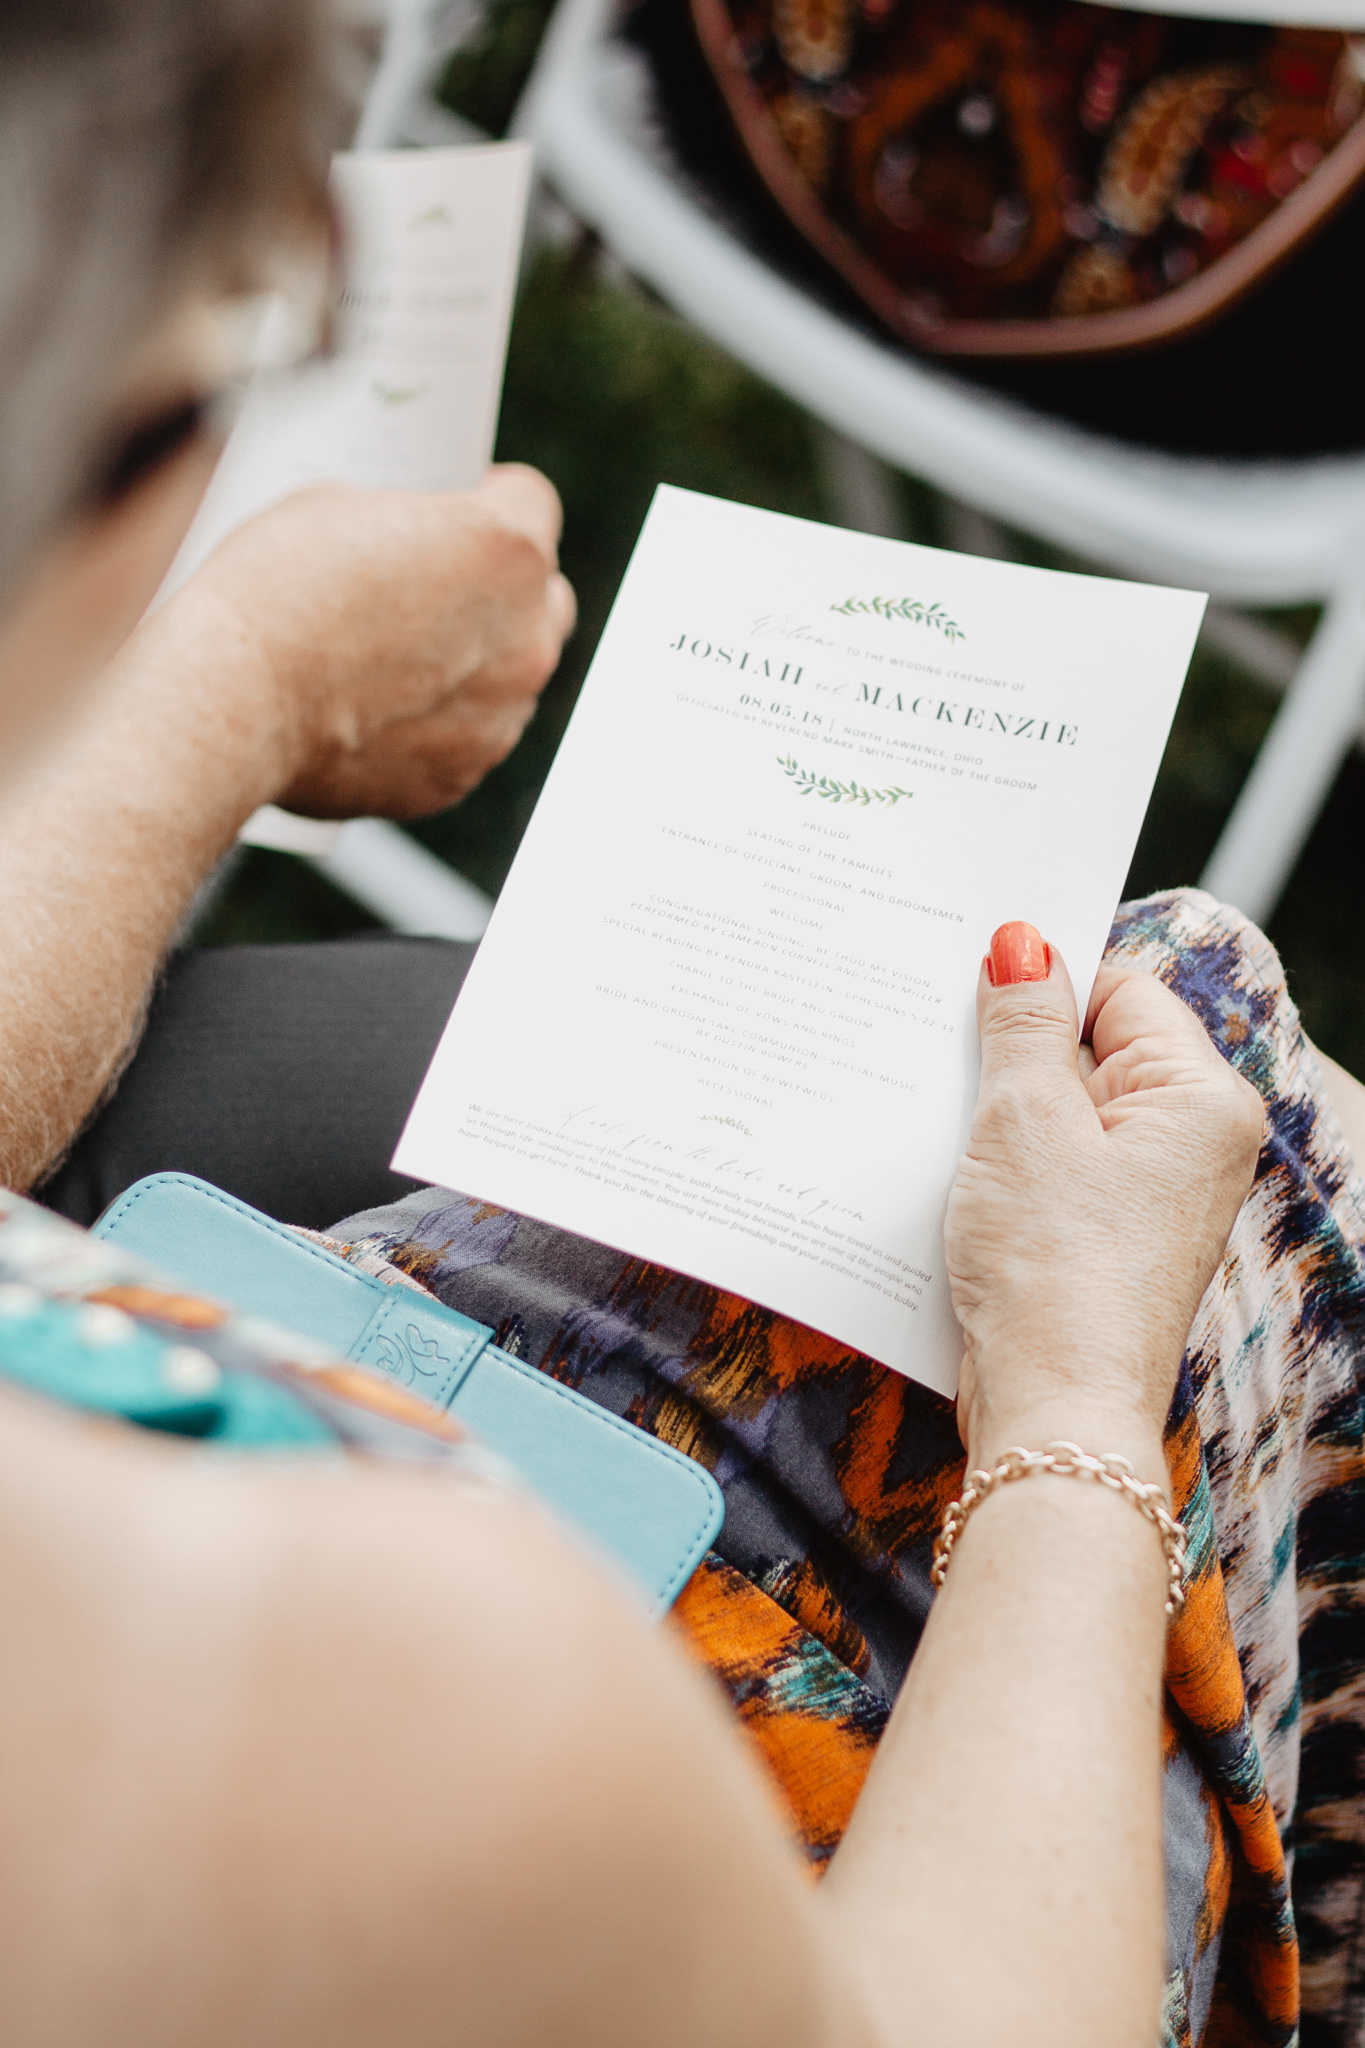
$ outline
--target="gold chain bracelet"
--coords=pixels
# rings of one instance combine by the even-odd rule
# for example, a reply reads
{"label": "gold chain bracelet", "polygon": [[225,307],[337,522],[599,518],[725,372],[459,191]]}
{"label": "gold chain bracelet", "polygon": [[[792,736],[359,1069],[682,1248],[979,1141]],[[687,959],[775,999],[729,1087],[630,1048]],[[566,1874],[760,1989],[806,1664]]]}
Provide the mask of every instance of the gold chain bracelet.
{"label": "gold chain bracelet", "polygon": [[1072,1442],[1058,1439],[1039,1452],[1011,1446],[993,1469],[970,1472],[962,1496],[949,1505],[934,1547],[931,1582],[936,1590],[943,1584],[952,1550],[973,1512],[999,1487],[1038,1472],[1088,1477],[1111,1490],[1125,1494],[1159,1532],[1166,1560],[1169,1583],[1165,1611],[1168,1616],[1176,1615],[1184,1604],[1187,1531],[1167,1510],[1159,1483],[1139,1481],[1128,1459],[1116,1453],[1094,1458]]}

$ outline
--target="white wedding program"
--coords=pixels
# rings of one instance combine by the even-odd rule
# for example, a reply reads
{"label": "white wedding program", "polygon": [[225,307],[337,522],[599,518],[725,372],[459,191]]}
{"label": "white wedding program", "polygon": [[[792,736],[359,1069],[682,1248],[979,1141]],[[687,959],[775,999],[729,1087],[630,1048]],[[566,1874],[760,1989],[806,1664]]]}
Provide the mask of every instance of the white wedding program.
{"label": "white wedding program", "polygon": [[334,159],[330,186],[344,235],[345,271],[334,354],[285,373],[264,370],[254,379],[202,503],[163,588],[173,590],[230,531],[258,512],[303,486],[334,479],[370,486],[432,490],[464,489],[479,483],[491,458],[531,169],[530,145],[508,143],[483,146],[342,154]]}
{"label": "white wedding program", "polygon": [[[419,150],[350,152],[333,158],[330,190],[342,231],[345,265],[334,353],[283,372],[262,365],[254,378],[194,520],[158,594],[163,599],[180,586],[226,536],[248,519],[302,487],[328,481],[417,490],[461,490],[478,485],[491,461],[530,180],[532,151],[527,143],[513,142]],[[266,804],[242,826],[240,840],[327,857],[351,826],[298,818]],[[291,324],[287,306],[278,301],[267,313],[260,351],[269,362],[277,339]],[[403,846],[394,828],[367,821],[364,831],[384,834],[389,849]],[[400,870],[407,883],[413,854],[408,849]]]}
{"label": "white wedding program", "polygon": [[487,1199],[755,1299],[947,1394],[954,1390],[961,1351],[944,1268],[943,1212],[975,1100],[977,970],[995,927],[1026,918],[1063,952],[1084,1005],[1099,962],[1204,610],[1201,595],[976,558],[860,535],[663,487],[656,497],[558,757],[393,1161],[402,1172]]}

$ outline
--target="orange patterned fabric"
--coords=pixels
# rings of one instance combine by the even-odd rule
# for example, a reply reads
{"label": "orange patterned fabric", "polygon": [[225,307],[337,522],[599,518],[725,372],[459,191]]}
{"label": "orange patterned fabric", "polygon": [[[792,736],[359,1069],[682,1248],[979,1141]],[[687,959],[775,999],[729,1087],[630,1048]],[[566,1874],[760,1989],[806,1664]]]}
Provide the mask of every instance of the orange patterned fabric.
{"label": "orange patterned fabric", "polygon": [[886,1717],[869,1710],[859,1688],[849,1685],[849,1669],[743,1575],[713,1556],[703,1562],[676,1604],[673,1621],[694,1654],[728,1692],[740,1722],[785,1801],[795,1833],[812,1856],[823,1861],[839,1843],[860,1791]]}

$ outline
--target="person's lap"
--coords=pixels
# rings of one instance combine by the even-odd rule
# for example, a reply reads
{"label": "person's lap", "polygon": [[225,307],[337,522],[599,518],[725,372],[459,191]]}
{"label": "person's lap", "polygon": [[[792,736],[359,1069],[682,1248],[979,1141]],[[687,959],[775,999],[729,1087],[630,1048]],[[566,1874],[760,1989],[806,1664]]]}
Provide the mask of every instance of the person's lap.
{"label": "person's lap", "polygon": [[[927,1613],[929,1544],[963,1466],[950,1403],[767,1311],[563,1233],[388,1174],[387,1159],[469,959],[469,949],[381,938],[329,946],[194,953],[174,962],[137,1059],[44,1198],[84,1221],[144,1171],[192,1170],[286,1221],[310,1224],[395,1260],[530,1360],[710,1465],[728,1496],[723,1537],[678,1604],[678,1624],[722,1685],[787,1797],[794,1828],[819,1866],[836,1846]],[[1193,1595],[1170,1640],[1166,1791],[1172,1966],[1170,2040],[1198,2040],[1209,2012],[1238,2015],[1239,2037],[1270,2048],[1294,2025],[1296,1952],[1282,1839],[1297,1844],[1294,1898],[1309,1987],[1304,2038],[1327,2041],[1365,1976],[1354,1937],[1365,1867],[1358,1778],[1365,1528],[1360,1528],[1360,1326],[1365,1307],[1365,1213],[1331,1086],[1303,1036],[1272,949],[1245,921],[1192,891],[1122,911],[1111,956],[1168,980],[1265,1098],[1270,1129],[1257,1182],[1193,1331],[1168,1438],[1178,1509],[1192,1526]]]}
{"label": "person's lap", "polygon": [[[1325,1076],[1299,1025],[1274,950],[1243,918],[1190,890],[1124,908],[1111,938],[1111,959],[1162,976],[1199,1015],[1220,1049],[1261,1091],[1268,1130],[1257,1181],[1193,1329],[1167,1439],[1176,1502],[1191,1532],[1191,1597],[1169,1640],[1165,1787],[1171,1974],[1167,2039],[1288,2043],[1298,2016],[1298,1964],[1305,1963],[1304,2041],[1334,2042],[1365,1976],[1356,1938],[1365,1868],[1360,1726],[1365,1677],[1365,1515],[1361,1484],[1361,1320],[1365,1310],[1365,1195]],[[708,1464],[726,1492],[727,1518],[717,1547],[678,1602],[677,1622],[721,1684],[786,1796],[794,1828],[818,1867],[836,1847],[927,1612],[931,1538],[963,1471],[951,1404],[815,1333],[721,1291],[447,1191],[428,1190],[333,1225],[332,1236],[392,1260],[540,1367]],[[1284,1843],[1296,1848],[1292,1903]]]}
{"label": "person's lap", "polygon": [[172,958],[153,1003],[144,1037],[111,1098],[79,1137],[66,1161],[37,1192],[40,1201],[87,1226],[128,1186],[149,1172],[182,1171],[208,1180],[281,1221],[321,1227],[346,1211],[394,1200],[415,1183],[388,1170],[394,1146],[475,949],[444,940],[368,934],[336,942],[191,950]]}

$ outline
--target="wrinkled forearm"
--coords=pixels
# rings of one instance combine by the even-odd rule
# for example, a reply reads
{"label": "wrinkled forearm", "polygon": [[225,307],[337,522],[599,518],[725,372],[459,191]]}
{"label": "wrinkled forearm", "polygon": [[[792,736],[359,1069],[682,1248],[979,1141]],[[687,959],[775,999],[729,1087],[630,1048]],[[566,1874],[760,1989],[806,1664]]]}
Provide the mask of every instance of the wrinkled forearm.
{"label": "wrinkled forearm", "polygon": [[58,1161],[136,1044],[159,963],[196,891],[253,809],[287,784],[292,770],[291,744],[261,651],[237,617],[209,592],[191,585],[136,630],[68,726],[37,764],[0,799],[0,927],[5,933],[0,1002],[0,1182],[25,1189]]}
{"label": "wrinkled forearm", "polygon": [[[1127,1503],[1083,1480],[1031,1478],[988,1500],[963,1535],[853,1818],[819,1896],[832,1933],[865,1986],[885,2043],[1064,2048],[1142,2048],[1157,2038],[1164,1949],[1159,1729],[1164,1625],[1163,1555],[1155,1531]],[[1160,1442],[1135,1456],[1140,1470],[1161,1471]]]}

